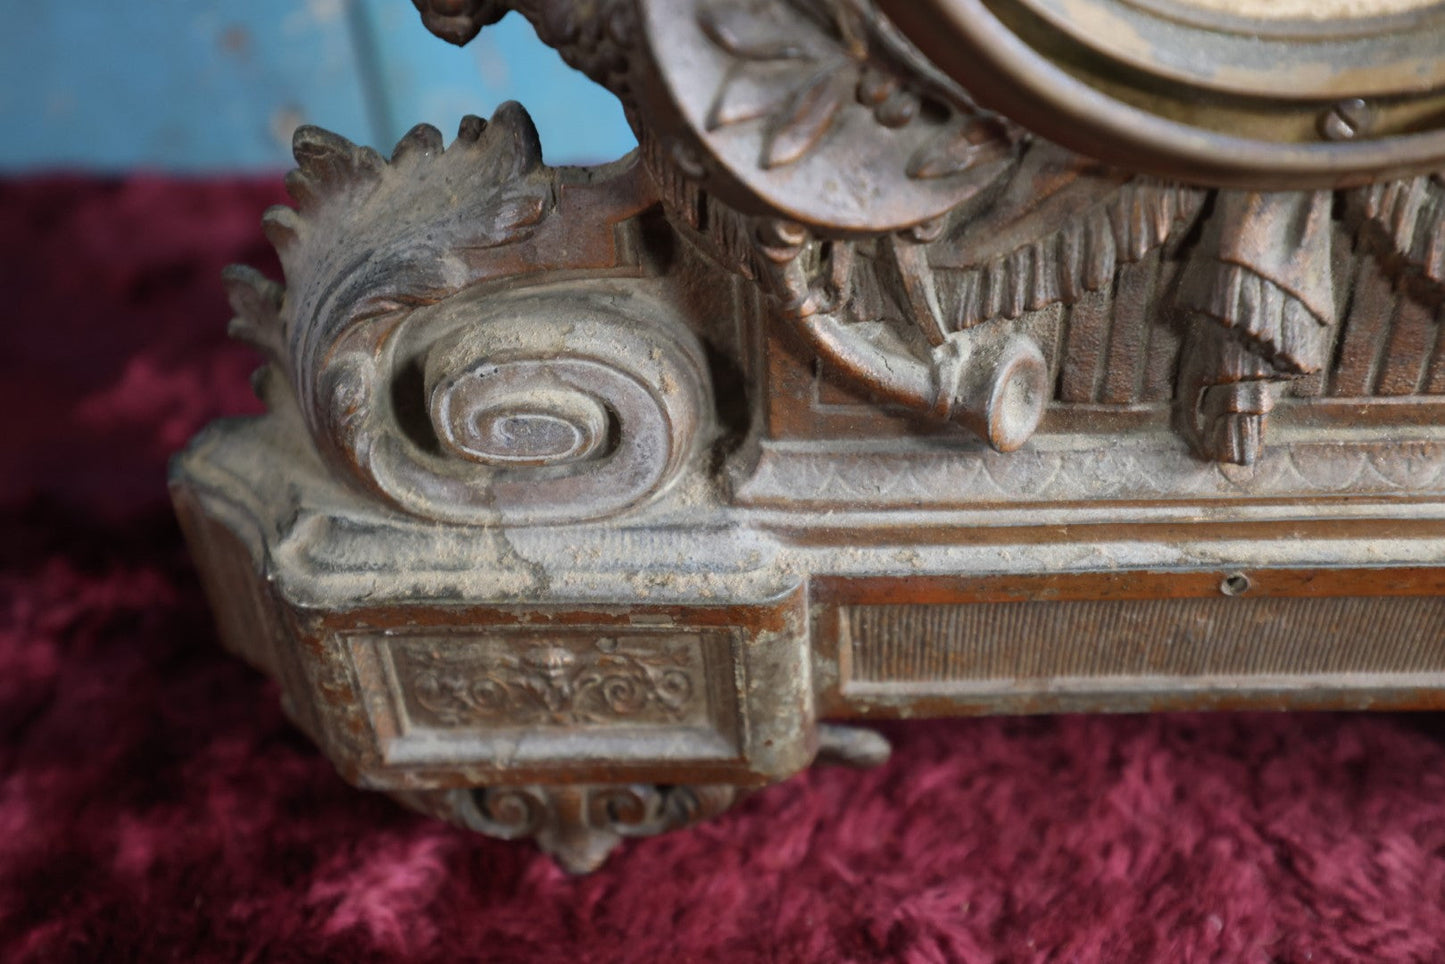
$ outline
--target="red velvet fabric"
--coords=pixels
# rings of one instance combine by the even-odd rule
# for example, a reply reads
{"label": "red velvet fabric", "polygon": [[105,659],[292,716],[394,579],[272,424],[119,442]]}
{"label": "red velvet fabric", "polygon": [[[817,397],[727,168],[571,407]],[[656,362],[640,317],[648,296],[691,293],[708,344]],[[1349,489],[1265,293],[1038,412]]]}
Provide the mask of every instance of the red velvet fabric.
{"label": "red velvet fabric", "polygon": [[1186,715],[965,720],[892,725],[895,760],[875,772],[820,770],[754,796],[723,817],[690,831],[625,845],[597,875],[570,879],[528,846],[485,840],[405,812],[384,798],[349,788],[281,716],[274,687],[220,651],[163,491],[165,457],[212,416],[259,409],[246,384],[255,357],[223,340],[227,312],[216,276],[232,259],[270,265],[257,222],[264,205],[282,199],[276,182],[183,182],[141,178],[119,183],[47,180],[0,184],[0,272],[8,315],[0,329],[0,513],[0,733],[0,961],[859,961],[1292,962],[1445,960],[1445,732],[1438,715]]}

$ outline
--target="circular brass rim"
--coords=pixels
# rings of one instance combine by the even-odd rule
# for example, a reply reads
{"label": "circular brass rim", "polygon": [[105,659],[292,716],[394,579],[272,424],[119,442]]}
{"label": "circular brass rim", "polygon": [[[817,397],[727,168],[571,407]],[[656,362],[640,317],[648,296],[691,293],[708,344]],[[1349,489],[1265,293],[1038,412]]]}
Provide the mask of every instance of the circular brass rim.
{"label": "circular brass rim", "polygon": [[1414,95],[1445,87],[1445,57],[1440,56],[1445,38],[1445,2],[1390,16],[1328,21],[1252,20],[1166,0],[1011,0],[1075,44],[1147,76],[1153,76],[1204,89],[1257,99],[1266,91],[1269,98],[1315,100]]}
{"label": "circular brass rim", "polygon": [[1378,15],[1305,20],[1288,18],[1250,17],[1201,6],[1190,0],[1120,0],[1125,4],[1157,16],[1185,24],[1245,36],[1286,37],[1315,40],[1398,33],[1412,29],[1424,18],[1440,15],[1445,5],[1438,0],[1433,0],[1414,8]]}
{"label": "circular brass rim", "polygon": [[[1267,83],[1247,92],[1211,87],[1139,50],[1132,61],[1100,51],[1100,42],[1085,43],[1072,36],[1082,28],[1077,19],[1068,32],[1038,12],[1041,7],[1064,8],[1063,0],[879,0],[880,8],[920,51],[968,91],[978,102],[1071,149],[1126,167],[1197,183],[1265,188],[1324,188],[1421,173],[1445,166],[1445,56],[1433,58],[1427,68],[1440,74],[1412,84],[1388,79],[1388,59],[1365,60],[1367,71],[1386,64],[1373,89],[1394,95],[1379,101],[1378,126],[1350,140],[1325,140],[1317,123],[1335,101],[1359,96],[1360,83],[1343,86]],[[1437,5],[1408,16],[1361,19],[1354,41],[1387,47],[1400,37],[1400,22],[1445,51],[1445,5]],[[1147,13],[1138,0],[1069,0],[1070,8]],[[1295,43],[1302,50],[1332,46],[1338,58],[1340,37]],[[1181,29],[1187,37],[1211,28],[1196,25]],[[1215,37],[1249,39],[1213,30]],[[1282,34],[1278,44],[1292,43]]]}

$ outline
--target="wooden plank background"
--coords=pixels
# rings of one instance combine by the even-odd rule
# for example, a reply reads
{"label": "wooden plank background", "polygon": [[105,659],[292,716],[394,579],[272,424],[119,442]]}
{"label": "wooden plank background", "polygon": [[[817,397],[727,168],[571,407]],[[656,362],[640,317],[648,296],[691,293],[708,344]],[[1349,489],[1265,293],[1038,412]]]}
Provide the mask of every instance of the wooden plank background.
{"label": "wooden plank background", "polygon": [[460,50],[427,34],[409,0],[148,0],[56,2],[0,1],[0,173],[58,169],[109,172],[140,168],[196,174],[288,168],[290,134],[299,123],[316,123],[386,152],[413,123],[434,123],[450,138],[464,113],[488,115],[504,100],[519,99],[533,113],[550,163],[581,163],[608,160],[628,151],[635,143],[614,98],[565,66],[557,55],[536,41],[529,25],[514,13]]}

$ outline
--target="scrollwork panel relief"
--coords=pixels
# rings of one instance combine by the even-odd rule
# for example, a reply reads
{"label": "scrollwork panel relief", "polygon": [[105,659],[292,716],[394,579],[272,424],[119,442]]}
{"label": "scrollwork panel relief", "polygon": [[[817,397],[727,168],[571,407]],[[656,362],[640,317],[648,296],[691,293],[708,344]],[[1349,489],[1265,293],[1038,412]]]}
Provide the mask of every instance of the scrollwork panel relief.
{"label": "scrollwork panel relief", "polygon": [[545,765],[550,760],[598,753],[627,756],[639,762],[674,757],[732,761],[739,756],[742,738],[742,707],[736,681],[737,639],[727,630],[669,630],[622,626],[502,626],[434,632],[419,630],[346,635],[350,662],[369,697],[368,712],[382,758],[394,765],[471,762],[504,768],[514,763]]}
{"label": "scrollwork panel relief", "polygon": [[651,637],[642,636],[558,637],[513,635],[462,642],[423,638],[398,642],[386,647],[408,725],[444,729],[483,727],[695,724],[706,721],[710,710],[704,644],[700,636]]}

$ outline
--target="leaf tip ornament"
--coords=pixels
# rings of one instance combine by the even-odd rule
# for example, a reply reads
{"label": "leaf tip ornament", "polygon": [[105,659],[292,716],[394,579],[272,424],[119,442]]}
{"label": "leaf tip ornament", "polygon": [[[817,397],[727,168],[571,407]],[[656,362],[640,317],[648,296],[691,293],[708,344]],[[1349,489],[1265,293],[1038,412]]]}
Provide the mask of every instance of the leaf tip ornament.
{"label": "leaf tip ornament", "polygon": [[819,71],[792,93],[783,112],[774,116],[763,142],[760,164],[766,170],[795,163],[812,150],[828,131],[852,91],[853,84],[837,70],[832,68]]}

